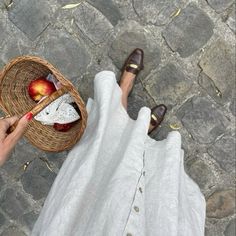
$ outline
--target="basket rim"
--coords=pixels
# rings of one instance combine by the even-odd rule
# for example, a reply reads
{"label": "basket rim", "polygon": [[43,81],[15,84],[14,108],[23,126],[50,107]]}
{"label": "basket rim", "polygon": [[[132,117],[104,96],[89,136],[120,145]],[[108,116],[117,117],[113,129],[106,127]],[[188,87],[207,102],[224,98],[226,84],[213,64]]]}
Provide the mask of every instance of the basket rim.
{"label": "basket rim", "polygon": [[64,148],[62,144],[61,147],[56,150],[52,150],[47,148],[44,148],[37,144],[35,140],[30,138],[26,130],[25,136],[30,142],[32,145],[36,146],[42,150],[52,152],[57,152],[67,150],[71,148],[75,143],[79,141],[79,140],[83,134],[87,123],[87,116],[88,116],[85,104],[81,97],[79,92],[70,81],[63,76],[59,70],[46,60],[40,57],[36,56],[26,55],[24,55],[14,58],[7,63],[0,72],[0,108],[5,112],[3,113],[9,114],[9,113],[8,109],[4,107],[4,103],[2,101],[1,90],[1,86],[4,79],[9,70],[18,63],[26,61],[38,63],[45,67],[52,72],[53,75],[60,81],[63,86],[70,87],[70,92],[76,100],[76,102],[79,107],[81,114],[81,126],[79,130],[78,128],[78,133],[77,137],[73,140],[71,140],[71,145],[64,146]]}

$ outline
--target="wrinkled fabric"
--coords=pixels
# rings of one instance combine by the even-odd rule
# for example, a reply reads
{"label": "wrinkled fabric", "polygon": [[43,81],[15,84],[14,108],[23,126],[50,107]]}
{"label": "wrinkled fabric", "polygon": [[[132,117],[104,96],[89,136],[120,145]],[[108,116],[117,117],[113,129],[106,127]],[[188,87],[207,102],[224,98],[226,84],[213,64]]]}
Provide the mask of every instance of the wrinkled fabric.
{"label": "wrinkled fabric", "polygon": [[94,100],[88,99],[87,108],[89,115],[87,128],[80,142],[72,149],[60,170],[32,232],[32,236],[120,236],[124,235],[143,236],[204,236],[205,210],[205,200],[198,187],[185,173],[183,162],[183,151],[181,147],[181,135],[175,131],[170,133],[164,141],[155,141],[147,136],[150,118],[150,109],[145,107],[140,109],[137,120],[131,120],[121,103],[121,91],[116,81],[114,73],[109,71],[103,71],[96,75],[94,82]]}

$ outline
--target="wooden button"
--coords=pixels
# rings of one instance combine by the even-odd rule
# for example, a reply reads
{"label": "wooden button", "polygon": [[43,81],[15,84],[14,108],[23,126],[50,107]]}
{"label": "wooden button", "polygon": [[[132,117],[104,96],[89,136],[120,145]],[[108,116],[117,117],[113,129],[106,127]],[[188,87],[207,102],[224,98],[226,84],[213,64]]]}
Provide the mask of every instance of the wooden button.
{"label": "wooden button", "polygon": [[137,212],[139,212],[139,208],[136,206],[134,206],[134,210]]}

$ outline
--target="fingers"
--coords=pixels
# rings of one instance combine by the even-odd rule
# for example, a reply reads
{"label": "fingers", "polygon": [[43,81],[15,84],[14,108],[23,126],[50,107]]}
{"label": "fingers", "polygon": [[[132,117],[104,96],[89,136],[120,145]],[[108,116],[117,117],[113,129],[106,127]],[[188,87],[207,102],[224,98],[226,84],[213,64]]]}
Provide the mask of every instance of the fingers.
{"label": "fingers", "polygon": [[12,126],[16,121],[17,123],[18,118],[17,116],[13,116],[15,117],[5,118],[5,119],[0,121],[0,141],[4,140],[7,135],[7,133],[6,133],[10,126]]}
{"label": "fingers", "polygon": [[4,141],[4,145],[5,145],[11,149],[15,146],[18,141],[23,135],[28,125],[28,124],[33,117],[32,113],[28,113],[20,119],[15,129],[12,133],[8,135]]}

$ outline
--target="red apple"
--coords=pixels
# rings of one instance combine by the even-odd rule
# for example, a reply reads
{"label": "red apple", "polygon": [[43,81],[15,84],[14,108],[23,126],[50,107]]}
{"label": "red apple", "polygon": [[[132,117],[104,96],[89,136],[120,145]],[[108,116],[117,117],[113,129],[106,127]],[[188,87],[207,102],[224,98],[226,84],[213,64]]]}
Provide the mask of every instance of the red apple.
{"label": "red apple", "polygon": [[28,87],[28,91],[29,95],[33,100],[37,102],[37,101],[41,100],[42,97],[47,96],[56,91],[56,89],[53,83],[49,81],[44,77],[41,77],[37,79],[32,81],[29,85]]}
{"label": "red apple", "polygon": [[66,132],[67,131],[73,126],[74,122],[70,123],[64,124],[55,123],[53,126],[55,130],[62,132]]}

